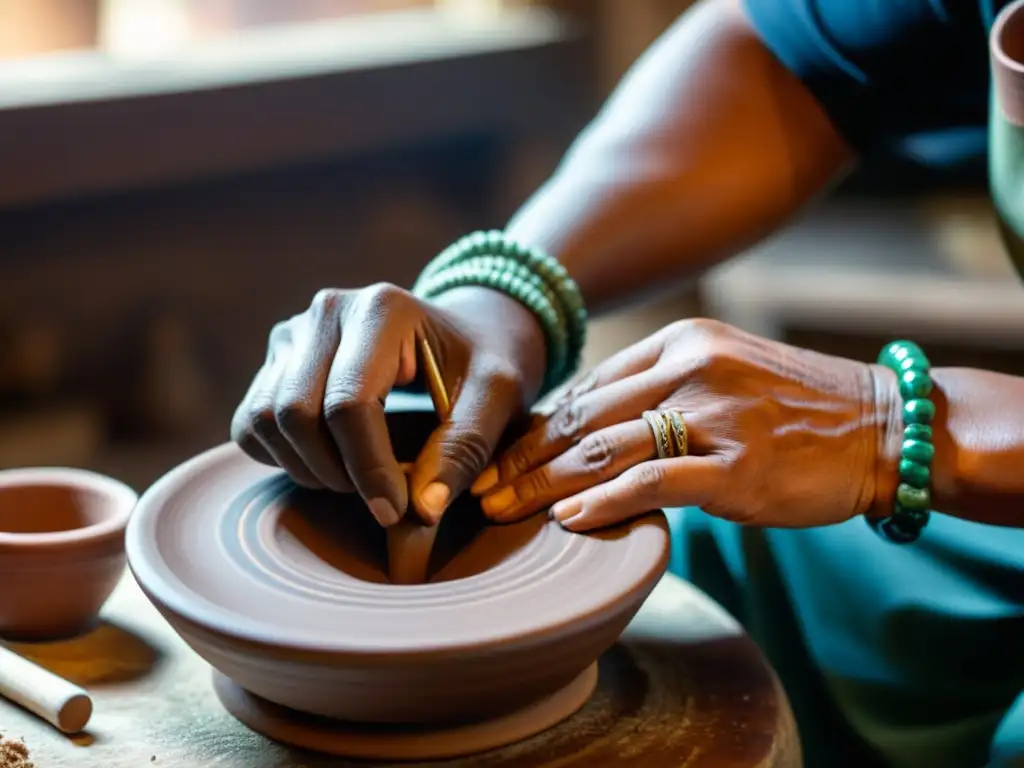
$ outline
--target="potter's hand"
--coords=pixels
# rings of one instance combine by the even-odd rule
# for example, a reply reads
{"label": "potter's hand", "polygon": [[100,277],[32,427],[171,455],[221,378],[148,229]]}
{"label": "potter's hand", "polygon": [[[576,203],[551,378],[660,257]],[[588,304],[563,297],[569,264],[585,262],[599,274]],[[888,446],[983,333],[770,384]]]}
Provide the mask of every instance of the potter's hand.
{"label": "potter's hand", "polygon": [[[711,515],[762,526],[801,527],[835,523],[867,511],[874,504],[879,451],[900,431],[887,429],[890,423],[899,424],[896,379],[878,367],[810,352],[756,337],[715,321],[696,320],[676,323],[607,360],[479,478],[473,491],[482,494],[485,513],[497,521],[511,521],[555,504],[551,513],[570,530],[580,531],[612,524],[658,507],[700,506]],[[644,410],[680,409],[688,429],[688,456],[658,460],[653,432],[641,415]]]}
{"label": "potter's hand", "polygon": [[[526,409],[537,393],[543,373],[545,350],[542,331],[526,308],[500,294],[485,289],[467,288],[451,291],[429,304],[392,285],[378,285],[358,290],[322,289],[305,312],[277,325],[270,334],[267,357],[234,415],[231,438],[255,460],[284,468],[296,482],[307,487],[351,491],[354,485],[382,526],[392,525],[407,511],[410,489],[419,516],[429,523],[437,523],[449,501],[468,487],[486,464],[511,418]],[[429,339],[453,399],[450,419],[436,430],[421,453],[408,483],[393,453],[384,416],[383,400],[393,387],[412,383],[417,374],[416,336]]]}

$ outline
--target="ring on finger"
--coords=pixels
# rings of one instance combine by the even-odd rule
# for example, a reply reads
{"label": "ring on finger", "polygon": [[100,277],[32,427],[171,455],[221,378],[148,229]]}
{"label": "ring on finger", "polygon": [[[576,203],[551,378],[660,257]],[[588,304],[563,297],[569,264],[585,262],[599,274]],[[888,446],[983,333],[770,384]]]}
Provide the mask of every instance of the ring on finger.
{"label": "ring on finger", "polygon": [[658,411],[644,411],[642,415],[645,420],[648,424],[654,436],[658,459],[665,459],[673,457],[673,447],[669,428],[665,418]]}
{"label": "ring on finger", "polygon": [[685,422],[681,412],[676,409],[668,409],[663,411],[645,411],[642,416],[648,424],[654,436],[658,459],[674,458],[688,455],[688,434]]}
{"label": "ring on finger", "polygon": [[680,457],[688,455],[688,431],[681,411],[677,409],[667,409],[661,413],[671,434],[674,453],[675,456]]}

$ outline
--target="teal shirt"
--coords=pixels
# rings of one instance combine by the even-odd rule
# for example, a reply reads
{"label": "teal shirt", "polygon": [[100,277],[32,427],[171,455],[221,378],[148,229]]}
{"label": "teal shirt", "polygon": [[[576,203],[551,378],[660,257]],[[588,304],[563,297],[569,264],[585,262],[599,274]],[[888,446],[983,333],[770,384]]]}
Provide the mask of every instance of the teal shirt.
{"label": "teal shirt", "polygon": [[[751,22],[769,50],[808,87],[850,144],[862,154],[890,153],[915,155],[932,163],[953,163],[987,152],[991,190],[1008,254],[1024,276],[1024,129],[1008,125],[991,102],[989,35],[995,17],[1011,0],[744,0]],[[932,150],[925,159],[919,152],[924,146]]]}
{"label": "teal shirt", "polygon": [[768,48],[813,92],[847,140],[861,152],[901,152],[922,136],[950,140],[944,143],[950,156],[983,150],[988,113],[989,77],[988,33],[995,15],[1009,0],[744,0],[750,19]]}
{"label": "teal shirt", "polygon": [[[800,720],[808,766],[875,765],[859,758],[847,762],[830,715],[834,710],[881,764],[898,768],[1024,767],[1024,530],[993,527],[936,514],[918,542],[905,548],[886,544],[859,519],[826,528],[751,530],[688,509],[674,518],[685,545],[713,540],[721,558],[697,557],[699,547],[681,548],[682,572],[692,574],[720,562],[722,602],[734,606],[782,676]],[[902,152],[921,137],[946,140],[947,161],[964,152],[987,153],[993,197],[1018,268],[1024,263],[1024,129],[1009,124],[991,104],[989,33],[995,16],[1010,0],[744,0],[753,24],[769,49],[809,88],[850,143],[863,154]]]}

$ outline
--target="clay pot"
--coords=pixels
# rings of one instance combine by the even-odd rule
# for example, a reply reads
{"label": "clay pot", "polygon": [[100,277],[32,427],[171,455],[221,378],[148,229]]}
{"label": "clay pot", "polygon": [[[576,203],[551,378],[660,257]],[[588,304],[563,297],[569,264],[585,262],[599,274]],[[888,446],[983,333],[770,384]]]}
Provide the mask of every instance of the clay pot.
{"label": "clay pot", "polygon": [[1024,275],[1024,0],[1017,0],[1003,8],[996,18],[990,33],[990,58],[994,88],[989,120],[989,166],[990,186],[1001,233],[1008,252],[1019,274]]}
{"label": "clay pot", "polygon": [[[298,489],[282,473],[249,460],[231,444],[200,455],[170,473],[143,495],[127,531],[128,562],[143,590],[177,632],[204,659],[239,686],[267,701],[301,712],[361,723],[438,723],[500,717],[562,689],[576,679],[615,641],[659,580],[668,562],[669,538],[665,516],[659,512],[594,535],[571,534],[543,515],[513,526],[485,525],[477,504],[467,495],[454,505],[441,523],[428,583],[406,586],[388,583],[385,534],[357,497]],[[412,411],[387,414],[398,460],[412,460],[437,422],[432,412]]]}
{"label": "clay pot", "polygon": [[138,496],[131,488],[113,479],[83,470],[64,468],[31,468],[0,471],[0,635],[13,639],[38,640],[70,636],[89,628],[125,570],[124,531]]}

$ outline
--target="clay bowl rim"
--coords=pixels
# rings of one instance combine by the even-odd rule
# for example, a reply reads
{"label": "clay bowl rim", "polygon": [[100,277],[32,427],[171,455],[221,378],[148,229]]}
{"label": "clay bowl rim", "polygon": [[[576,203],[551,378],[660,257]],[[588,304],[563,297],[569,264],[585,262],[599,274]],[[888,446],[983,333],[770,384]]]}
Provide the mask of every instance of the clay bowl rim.
{"label": "clay bowl rim", "polygon": [[[136,582],[158,609],[202,632],[248,647],[268,651],[277,656],[285,650],[293,657],[372,660],[379,659],[391,663],[399,659],[439,659],[470,652],[487,652],[505,647],[510,637],[501,637],[410,647],[384,648],[341,641],[326,644],[318,639],[283,637],[281,633],[262,626],[259,622],[222,609],[182,583],[160,556],[159,546],[143,535],[159,507],[154,501],[165,498],[183,476],[221,454],[241,453],[235,443],[227,442],[207,450],[182,463],[160,478],[142,494],[126,533],[127,565]],[[613,527],[630,532],[643,526],[657,526],[665,536],[663,545],[639,577],[599,611],[583,615],[574,613],[557,622],[514,636],[517,645],[545,644],[598,626],[629,605],[637,593],[651,590],[663,576],[671,558],[671,533],[667,517],[662,509],[653,509]],[[420,584],[395,588],[416,590]]]}
{"label": "clay bowl rim", "polygon": [[1024,20],[1014,19],[1020,13],[1024,13],[1024,0],[1013,0],[996,15],[989,37],[991,54],[1003,68],[1016,74],[1024,74],[1024,63],[1008,55],[1005,50],[1004,37],[1007,26],[1011,21],[1024,25]]}
{"label": "clay bowl rim", "polygon": [[40,552],[68,552],[87,545],[117,541],[118,536],[122,539],[139,497],[137,492],[125,483],[112,477],[89,470],[66,467],[29,467],[0,470],[0,493],[9,488],[38,486],[92,491],[103,495],[112,502],[103,519],[91,524],[68,530],[31,533],[17,533],[0,531],[0,554]]}

